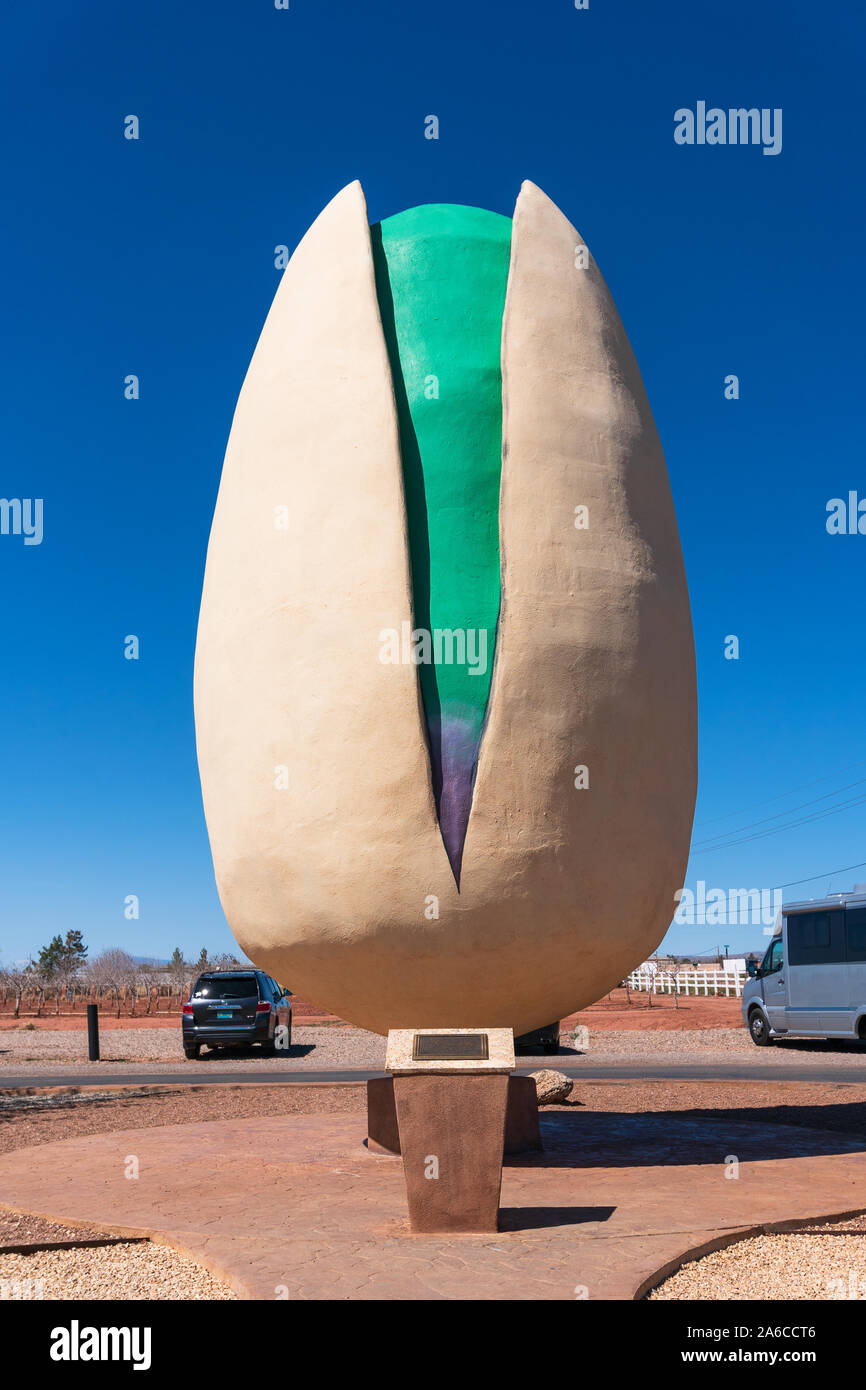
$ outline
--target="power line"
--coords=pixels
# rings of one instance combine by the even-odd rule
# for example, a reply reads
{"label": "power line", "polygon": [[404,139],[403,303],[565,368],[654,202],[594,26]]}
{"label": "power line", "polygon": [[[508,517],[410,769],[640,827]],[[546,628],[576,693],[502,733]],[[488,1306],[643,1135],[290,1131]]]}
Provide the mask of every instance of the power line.
{"label": "power line", "polygon": [[727,832],[722,832],[694,845],[694,849],[700,849],[716,840],[727,839],[728,836],[738,834],[742,831],[752,829],[757,826],[764,825],[783,816],[791,814],[841,793],[855,786],[866,783],[866,777],[845,785],[821,796],[817,797],[773,815],[731,830]]}
{"label": "power line", "polygon": [[757,832],[751,835],[743,836],[737,840],[733,840],[698,851],[698,856],[733,847],[740,844],[768,837],[802,825],[816,821],[863,804],[866,800],[866,794],[852,799],[836,807],[827,809],[771,829]]}
{"label": "power line", "polygon": [[829,871],[825,871],[806,878],[790,882],[776,886],[780,889],[813,881],[817,879],[827,877],[829,878],[837,874],[847,872],[860,867],[866,867],[866,860],[859,863]]}
{"label": "power line", "polygon": [[[836,771],[825,774],[804,784],[798,784],[788,790],[749,804],[732,812],[698,822],[698,829],[710,824],[717,823],[723,819],[728,819],[741,813],[770,803],[775,800],[783,798],[800,790],[807,789],[836,775]],[[866,760],[845,766],[847,771],[866,766]]]}

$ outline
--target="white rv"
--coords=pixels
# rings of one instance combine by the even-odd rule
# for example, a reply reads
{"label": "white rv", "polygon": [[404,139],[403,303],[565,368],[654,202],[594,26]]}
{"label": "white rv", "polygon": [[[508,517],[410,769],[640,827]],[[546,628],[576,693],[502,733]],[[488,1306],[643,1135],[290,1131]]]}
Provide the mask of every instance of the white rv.
{"label": "white rv", "polygon": [[754,1042],[761,1047],[779,1036],[795,1035],[866,1040],[866,885],[858,884],[852,892],[784,906],[772,940],[755,976],[745,985],[742,997],[743,1018]]}

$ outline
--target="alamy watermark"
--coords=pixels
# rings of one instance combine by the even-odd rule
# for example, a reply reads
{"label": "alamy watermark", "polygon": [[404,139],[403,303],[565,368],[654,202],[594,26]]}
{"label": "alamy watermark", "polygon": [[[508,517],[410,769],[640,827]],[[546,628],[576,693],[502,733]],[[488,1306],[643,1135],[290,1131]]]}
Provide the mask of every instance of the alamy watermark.
{"label": "alamy watermark", "polygon": [[20,1279],[0,1278],[0,1301],[6,1301],[13,1300],[17,1301],[40,1300],[44,1299],[44,1282],[42,1278],[34,1278],[25,1277]]}
{"label": "alamy watermark", "polygon": [[77,1319],[72,1319],[68,1327],[61,1325],[52,1329],[49,1356],[54,1361],[131,1361],[134,1371],[150,1369],[152,1332],[150,1327],[82,1326]]}
{"label": "alamy watermark", "polygon": [[24,535],[24,545],[40,545],[43,538],[43,499],[0,498],[0,535]]}
{"label": "alamy watermark", "polygon": [[485,675],[487,670],[487,645],[488,635],[486,629],[435,629],[431,631],[412,627],[410,621],[403,621],[399,628],[383,628],[379,634],[379,659],[382,664],[409,665],[466,665],[469,675]]}
{"label": "alamy watermark", "polygon": [[729,108],[707,107],[707,103],[703,100],[696,102],[696,109],[680,108],[674,112],[674,141],[680,145],[762,145],[764,155],[778,155],[782,149],[782,121],[783,113],[781,108]]}
{"label": "alamy watermark", "polygon": [[772,927],[782,907],[782,889],[776,889],[708,888],[705,880],[698,880],[695,892],[685,887],[673,894],[678,905],[673,920],[677,925],[704,925],[715,926],[761,924]]}
{"label": "alamy watermark", "polygon": [[866,535],[866,498],[860,498],[856,490],[849,490],[846,498],[830,498],[826,504],[826,532],[831,535]]}

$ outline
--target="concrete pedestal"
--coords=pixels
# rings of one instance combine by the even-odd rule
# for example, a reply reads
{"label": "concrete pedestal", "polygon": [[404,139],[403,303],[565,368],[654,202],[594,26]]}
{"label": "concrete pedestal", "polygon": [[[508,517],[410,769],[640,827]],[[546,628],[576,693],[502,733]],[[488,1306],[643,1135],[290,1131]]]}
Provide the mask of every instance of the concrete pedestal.
{"label": "concrete pedestal", "polygon": [[395,1077],[394,1090],[411,1230],[415,1232],[493,1232],[497,1230],[503,1154],[508,1081],[508,1075],[419,1075]]}
{"label": "concrete pedestal", "polygon": [[537,1087],[533,1076],[509,1076],[506,1119],[505,1154],[515,1154],[530,1151],[541,1151],[543,1147],[539,1123]]}
{"label": "concrete pedestal", "polygon": [[[391,1030],[386,1065],[393,1074],[393,1092],[399,1148],[402,1157],[411,1231],[418,1233],[497,1232],[510,1073],[514,1068],[513,1036],[510,1030],[431,1030]],[[381,1086],[374,1093],[374,1123],[383,1139],[394,1141],[387,1114],[387,1090]]]}
{"label": "concrete pedestal", "polygon": [[[533,1077],[511,1075],[508,1080],[504,1149],[505,1156],[543,1150],[539,1121],[536,1086]],[[371,1152],[400,1157],[400,1142],[394,1093],[394,1081],[392,1077],[383,1077],[367,1081],[367,1147]]]}

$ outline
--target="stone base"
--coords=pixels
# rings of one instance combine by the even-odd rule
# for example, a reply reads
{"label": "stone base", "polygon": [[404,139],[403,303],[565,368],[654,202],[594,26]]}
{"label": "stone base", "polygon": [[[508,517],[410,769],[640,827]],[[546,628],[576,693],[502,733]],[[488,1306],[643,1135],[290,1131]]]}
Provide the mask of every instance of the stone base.
{"label": "stone base", "polygon": [[394,1093],[411,1229],[414,1233],[480,1233],[497,1231],[509,1077],[507,1073],[469,1073],[397,1075],[394,1079]]}
{"label": "stone base", "polygon": [[[508,1083],[504,1151],[507,1155],[543,1150],[540,1128],[535,1081],[530,1077],[509,1076]],[[371,1152],[400,1156],[400,1143],[394,1092],[394,1079],[390,1076],[367,1081],[367,1146]]]}
{"label": "stone base", "polygon": [[532,1077],[517,1076],[511,1075],[509,1079],[506,1118],[505,1153],[509,1155],[542,1150],[543,1146],[540,1128],[536,1084]]}
{"label": "stone base", "polygon": [[400,1143],[394,1092],[394,1082],[392,1077],[388,1076],[367,1081],[366,1085],[367,1097],[367,1147],[373,1152],[400,1156]]}

